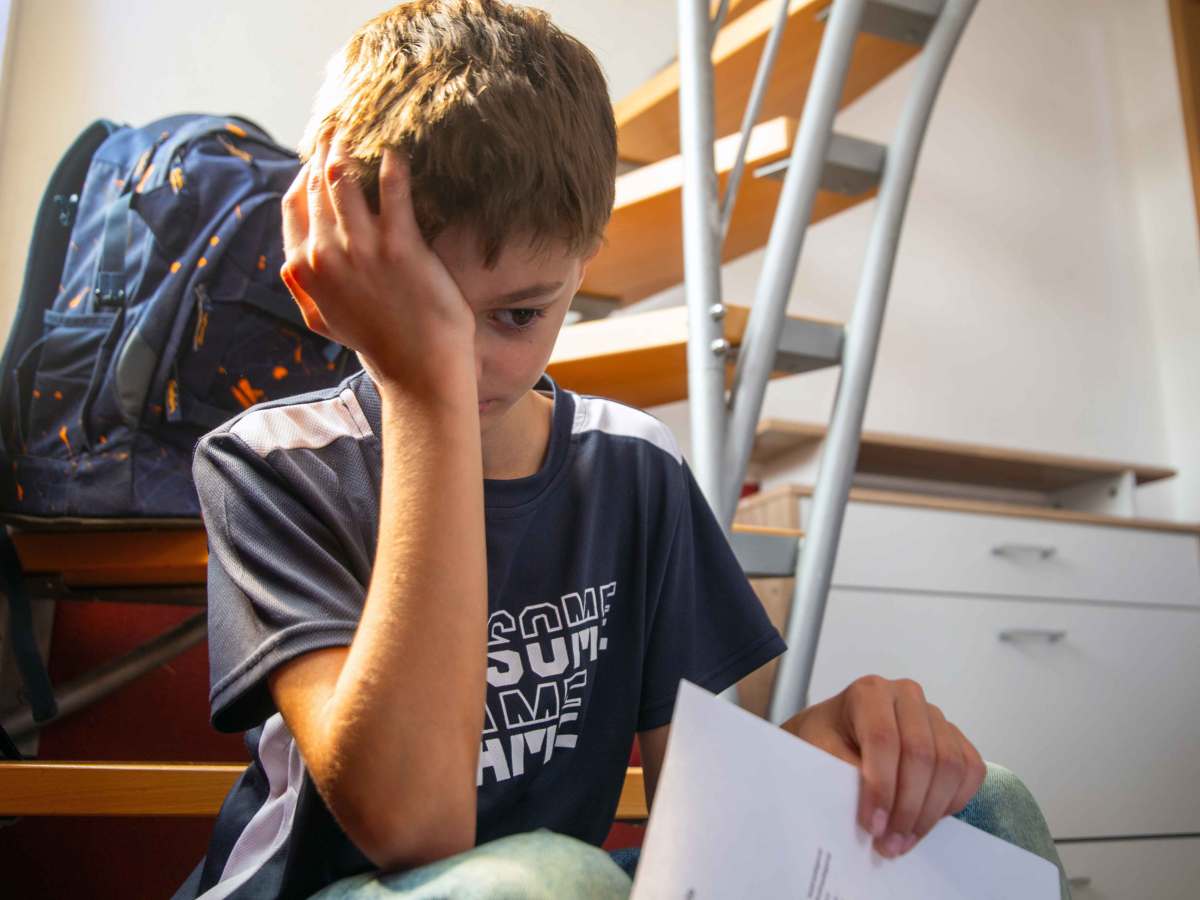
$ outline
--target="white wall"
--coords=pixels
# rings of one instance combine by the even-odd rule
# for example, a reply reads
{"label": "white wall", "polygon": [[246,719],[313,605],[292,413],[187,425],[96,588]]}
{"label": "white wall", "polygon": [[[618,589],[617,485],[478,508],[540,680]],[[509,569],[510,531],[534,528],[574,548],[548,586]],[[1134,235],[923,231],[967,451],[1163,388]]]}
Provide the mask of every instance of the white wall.
{"label": "white wall", "polygon": [[[1200,381],[1200,267],[1177,86],[1164,0],[982,0],[947,77],[918,167],[867,415],[867,428],[1014,447],[1175,466],[1182,477],[1138,492],[1142,514],[1200,520],[1200,419],[1188,388]],[[285,143],[297,141],[326,59],[355,27],[388,3],[363,0],[210,1],[201,17],[193,4],[155,0],[35,0],[21,4],[13,42],[12,74],[0,156],[0,321],[11,319],[37,201],[57,157],[86,122],[101,116],[138,123],[176,111],[238,112],[259,121]],[[674,56],[674,3],[670,0],[558,0],[538,4],[596,50],[615,95],[622,96]],[[865,205],[822,224],[809,233],[791,311],[842,320],[847,317],[874,205]],[[842,114],[840,129],[886,142],[913,73],[909,65]],[[831,372],[789,378],[771,386],[765,413],[826,419],[837,375]],[[762,254],[753,254],[725,267],[727,298],[749,302]],[[659,410],[686,440],[686,408],[677,405]]]}
{"label": "white wall", "polygon": [[1127,179],[1126,189],[1135,230],[1132,249],[1140,265],[1140,292],[1149,304],[1154,325],[1155,351],[1160,368],[1168,437],[1168,461],[1182,472],[1176,480],[1176,510],[1182,519],[1200,520],[1200,251],[1197,223],[1166,2],[1154,3],[1150,15],[1143,15],[1142,4],[1108,0],[1106,39],[1119,141],[1116,152]]}
{"label": "white wall", "polygon": [[3,127],[6,103],[11,80],[10,73],[10,65],[12,38],[15,21],[15,0],[0,0],[0,141],[3,141]]}

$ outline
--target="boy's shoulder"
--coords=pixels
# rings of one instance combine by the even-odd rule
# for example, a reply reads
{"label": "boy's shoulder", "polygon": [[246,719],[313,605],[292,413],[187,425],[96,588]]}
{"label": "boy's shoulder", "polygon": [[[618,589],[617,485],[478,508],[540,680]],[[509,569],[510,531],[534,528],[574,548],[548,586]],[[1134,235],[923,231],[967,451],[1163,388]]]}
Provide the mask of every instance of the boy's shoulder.
{"label": "boy's shoulder", "polygon": [[371,436],[373,432],[363,407],[361,386],[365,373],[360,370],[347,376],[337,385],[258,403],[242,411],[203,435],[197,443],[197,455],[203,452],[210,443],[230,434],[261,458],[276,450],[319,448],[344,435],[360,439]]}
{"label": "boy's shoulder", "polygon": [[683,457],[673,433],[666,424],[649,412],[613,399],[595,395],[575,393],[576,403],[572,435],[582,442],[590,441],[603,442],[611,440],[640,449],[661,451],[676,464],[682,465]]}

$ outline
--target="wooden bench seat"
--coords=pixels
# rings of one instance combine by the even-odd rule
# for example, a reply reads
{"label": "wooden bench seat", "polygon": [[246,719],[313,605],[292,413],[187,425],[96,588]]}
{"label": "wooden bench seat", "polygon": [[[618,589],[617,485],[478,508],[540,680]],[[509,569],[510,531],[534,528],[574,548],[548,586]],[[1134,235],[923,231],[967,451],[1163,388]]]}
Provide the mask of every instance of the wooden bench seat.
{"label": "wooden bench seat", "polygon": [[[0,816],[215,816],[232,785],[246,768],[245,764],[223,763],[23,761],[0,763]],[[615,820],[633,823],[647,818],[642,767],[628,768]]]}

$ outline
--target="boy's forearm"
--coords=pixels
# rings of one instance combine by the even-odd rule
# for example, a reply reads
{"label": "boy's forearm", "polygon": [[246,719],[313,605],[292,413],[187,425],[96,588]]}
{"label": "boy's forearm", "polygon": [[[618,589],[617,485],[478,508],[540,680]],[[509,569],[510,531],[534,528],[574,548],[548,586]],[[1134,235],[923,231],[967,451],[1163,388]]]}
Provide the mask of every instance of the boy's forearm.
{"label": "boy's forearm", "polygon": [[379,818],[371,817],[375,827],[422,830],[418,838],[429,856],[448,855],[474,845],[476,774],[485,703],[487,579],[479,421],[473,370],[458,390],[448,383],[440,401],[381,385],[383,464],[379,533],[373,571],[362,618],[327,710],[341,790],[348,791],[355,809],[385,810]]}

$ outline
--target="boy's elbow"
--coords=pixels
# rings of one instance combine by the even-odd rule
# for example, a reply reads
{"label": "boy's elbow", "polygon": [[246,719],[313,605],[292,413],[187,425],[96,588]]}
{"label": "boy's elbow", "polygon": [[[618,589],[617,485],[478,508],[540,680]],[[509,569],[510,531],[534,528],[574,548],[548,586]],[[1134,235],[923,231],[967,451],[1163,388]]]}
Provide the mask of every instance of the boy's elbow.
{"label": "boy's elbow", "polygon": [[362,852],[382,872],[403,871],[426,865],[471,849],[475,845],[476,825],[473,812],[468,821],[466,816],[440,816],[436,819],[423,821],[416,817],[398,820],[394,817],[359,828],[359,837],[352,836]]}
{"label": "boy's elbow", "polygon": [[[427,779],[419,791],[409,786],[394,785],[382,790],[361,783],[328,785],[327,800],[330,809],[349,838],[376,867],[383,871],[406,870],[451,856],[472,848],[476,838],[476,788],[472,778],[470,784],[436,787]],[[389,802],[380,802],[385,797],[407,798]]]}

